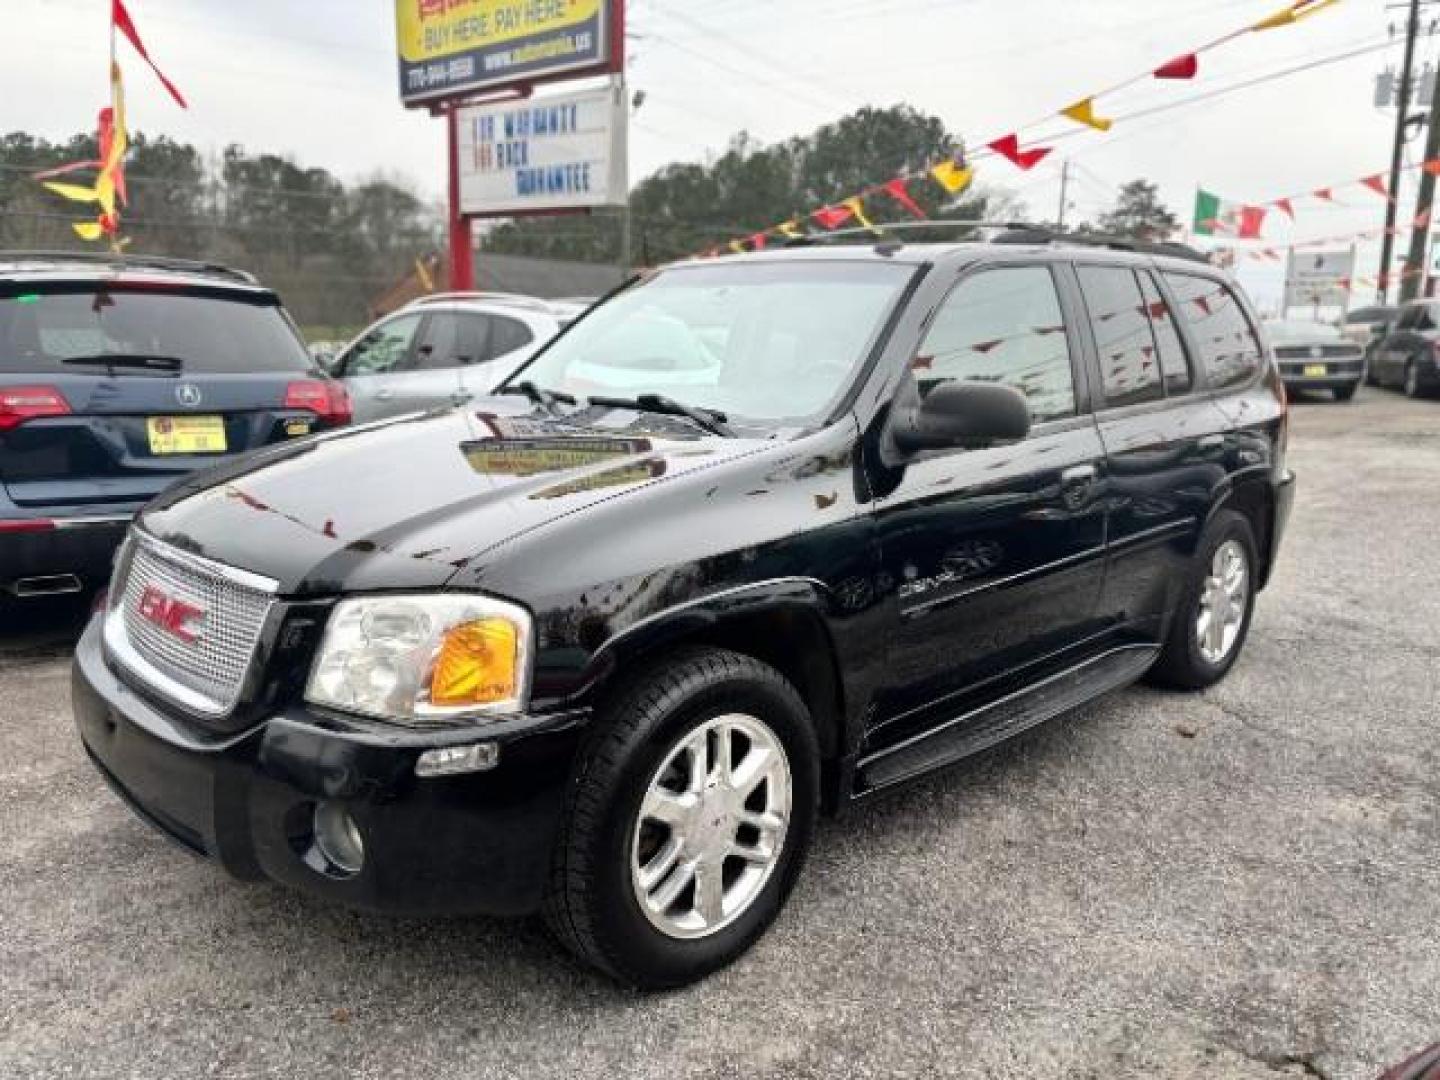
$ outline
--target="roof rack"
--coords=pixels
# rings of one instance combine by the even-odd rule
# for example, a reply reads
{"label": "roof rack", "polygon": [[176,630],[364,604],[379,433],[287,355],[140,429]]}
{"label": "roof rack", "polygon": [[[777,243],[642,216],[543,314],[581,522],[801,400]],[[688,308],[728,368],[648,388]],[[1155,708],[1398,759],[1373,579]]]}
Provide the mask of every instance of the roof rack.
{"label": "roof rack", "polygon": [[525,308],[537,311],[550,311],[552,302],[539,298],[516,293],[475,291],[449,291],[423,295],[410,302],[409,306],[415,306],[438,302],[452,302],[458,300],[479,300]]}
{"label": "roof rack", "polygon": [[259,285],[257,278],[251,273],[216,263],[165,256],[106,252],[50,250],[0,250],[0,264],[29,261],[48,261],[102,265],[116,269],[147,268],[225,277],[250,285]]}
{"label": "roof rack", "polygon": [[876,245],[899,243],[897,239],[886,235],[892,232],[953,229],[973,232],[996,230],[995,235],[983,238],[986,242],[999,244],[1060,245],[1069,244],[1172,257],[1209,264],[1208,256],[1196,249],[1182,243],[1163,241],[1145,241],[1106,234],[1065,232],[1046,225],[1023,222],[952,219],[889,223],[872,228],[855,227],[789,240],[784,247],[811,246],[834,239],[846,239],[862,236],[873,239]]}

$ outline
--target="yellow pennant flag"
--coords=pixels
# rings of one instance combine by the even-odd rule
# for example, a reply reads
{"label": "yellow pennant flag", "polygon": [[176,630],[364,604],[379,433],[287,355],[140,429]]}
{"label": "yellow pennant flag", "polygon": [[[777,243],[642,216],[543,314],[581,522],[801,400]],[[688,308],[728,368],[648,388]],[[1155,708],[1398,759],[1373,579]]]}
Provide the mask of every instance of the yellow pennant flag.
{"label": "yellow pennant flag", "polygon": [[103,236],[101,225],[97,222],[77,222],[72,224],[73,229],[81,239],[89,241],[98,241]]}
{"label": "yellow pennant flag", "polygon": [[973,168],[959,166],[953,161],[945,161],[931,168],[931,175],[952,195],[959,193],[969,186],[973,178],[974,172]]}
{"label": "yellow pennant flag", "polygon": [[806,234],[800,230],[797,220],[792,218],[776,226],[775,231],[788,238],[793,239],[803,239]]}
{"label": "yellow pennant flag", "polygon": [[728,246],[731,251],[738,254],[746,251],[743,241],[736,240],[729,242]]}
{"label": "yellow pennant flag", "polygon": [[862,199],[857,196],[843,201],[841,205],[850,211],[855,220],[865,227],[876,233],[880,232],[871,220],[866,216]]}
{"label": "yellow pennant flag", "polygon": [[1090,97],[1078,102],[1061,110],[1061,114],[1079,123],[1103,132],[1109,130],[1113,125],[1113,120],[1096,116],[1094,109],[1094,98]]}
{"label": "yellow pennant flag", "polygon": [[1339,0],[1314,0],[1308,3],[1303,2],[1293,4],[1289,7],[1270,16],[1253,25],[1250,29],[1256,32],[1287,26],[1316,13],[1339,2]]}
{"label": "yellow pennant flag", "polygon": [[45,182],[43,186],[48,190],[69,200],[84,203],[90,203],[99,202],[100,194],[96,187],[90,187],[60,182]]}

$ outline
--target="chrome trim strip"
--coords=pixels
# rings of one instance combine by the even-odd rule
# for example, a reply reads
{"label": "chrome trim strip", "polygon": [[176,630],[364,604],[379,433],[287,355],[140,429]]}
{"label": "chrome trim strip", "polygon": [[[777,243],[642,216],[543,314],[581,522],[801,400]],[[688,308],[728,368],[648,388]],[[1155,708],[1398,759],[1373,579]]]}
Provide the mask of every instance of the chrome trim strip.
{"label": "chrome trim strip", "polygon": [[58,530],[117,524],[128,524],[134,520],[134,513],[112,515],[92,515],[53,519],[54,528]]}
{"label": "chrome trim strip", "polygon": [[279,581],[256,573],[220,563],[206,557],[194,554],[155,537],[136,526],[132,531],[137,541],[147,547],[158,558],[181,564],[205,574],[222,578],[249,589],[275,595],[279,590]]}

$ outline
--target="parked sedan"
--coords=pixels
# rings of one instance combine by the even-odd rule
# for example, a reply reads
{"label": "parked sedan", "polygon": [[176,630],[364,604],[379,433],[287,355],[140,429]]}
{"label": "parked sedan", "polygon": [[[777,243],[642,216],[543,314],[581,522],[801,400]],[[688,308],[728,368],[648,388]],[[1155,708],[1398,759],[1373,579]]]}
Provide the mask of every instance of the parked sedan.
{"label": "parked sedan", "polygon": [[457,405],[488,393],[557,334],[572,316],[546,301],[508,294],[480,293],[450,293],[425,297],[376,322],[338,356],[330,370],[344,382],[351,395],[356,421],[363,422],[430,408]]}
{"label": "parked sedan", "polygon": [[1364,376],[1364,350],[1362,345],[1348,338],[1336,327],[1312,321],[1277,320],[1267,322],[1266,327],[1286,390],[1329,390],[1338,401],[1348,401],[1353,397]]}
{"label": "parked sedan", "polygon": [[1410,397],[1428,396],[1440,388],[1440,359],[1436,356],[1440,348],[1440,300],[1419,300],[1404,305],[1393,328],[1376,350],[1371,371],[1371,379],[1376,385],[1401,388]]}
{"label": "parked sedan", "polygon": [[1391,330],[1399,313],[1400,308],[1388,305],[1372,305],[1353,310],[1346,315],[1342,332],[1346,337],[1362,346],[1366,363],[1366,382],[1374,386],[1373,367],[1374,355],[1378,347]]}

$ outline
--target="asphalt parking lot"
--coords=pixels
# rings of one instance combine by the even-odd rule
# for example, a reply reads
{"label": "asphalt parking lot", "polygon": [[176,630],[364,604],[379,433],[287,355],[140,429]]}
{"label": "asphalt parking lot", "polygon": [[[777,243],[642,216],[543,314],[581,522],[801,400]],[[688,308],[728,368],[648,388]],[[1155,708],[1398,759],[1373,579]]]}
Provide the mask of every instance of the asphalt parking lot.
{"label": "asphalt parking lot", "polygon": [[576,967],[534,925],[489,921],[398,921],[337,911],[268,886],[240,884],[169,846],[128,814],[85,763],[68,715],[68,645],[83,614],[75,606],[35,611],[0,635],[0,1076],[542,1077],[877,1076],[899,1073],[1042,1077],[1369,1077],[1440,1036],[1440,843],[1434,775],[1440,653],[1440,405],[1368,389],[1350,406],[1315,400],[1295,407],[1291,459],[1301,484],[1279,571],[1262,602],[1246,655],[1227,681],[1200,698],[1133,689],[823,828],[800,889],[770,936],[737,966],[684,993],[638,997]]}

